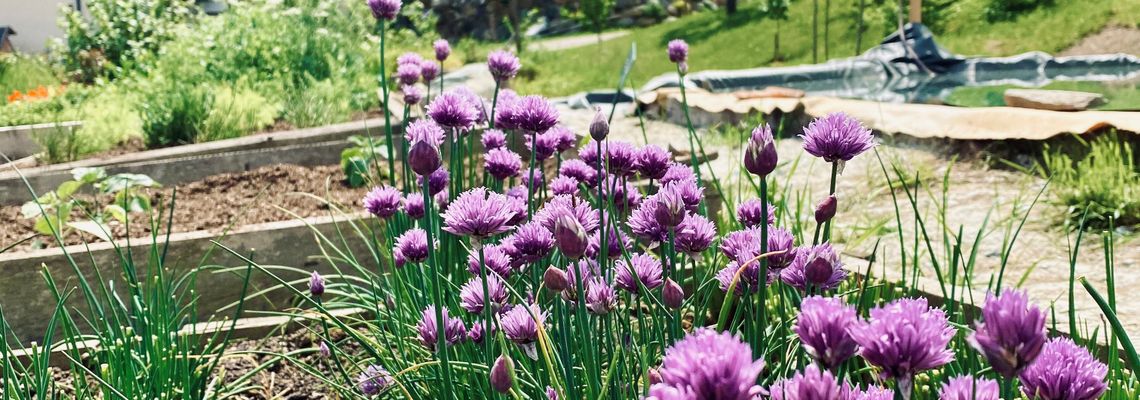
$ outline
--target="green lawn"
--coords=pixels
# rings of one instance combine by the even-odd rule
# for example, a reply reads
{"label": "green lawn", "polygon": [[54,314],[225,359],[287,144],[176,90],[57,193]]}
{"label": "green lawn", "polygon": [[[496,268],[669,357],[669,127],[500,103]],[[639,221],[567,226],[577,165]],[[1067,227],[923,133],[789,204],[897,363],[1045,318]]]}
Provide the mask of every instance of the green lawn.
{"label": "green lawn", "polygon": [[[648,78],[674,70],[665,55],[665,46],[670,39],[683,38],[691,44],[690,70],[735,69],[774,65],[811,63],[811,1],[801,0],[792,3],[789,20],[781,22],[780,51],[783,61],[773,62],[774,22],[763,18],[757,1],[745,1],[737,15],[727,19],[723,11],[699,13],[648,28],[634,30],[632,34],[595,45],[553,52],[530,52],[523,57],[525,67],[533,71],[516,85],[521,92],[560,96],[584,90],[610,87],[616,84],[618,72],[633,41],[638,45],[638,59],[632,76],[635,84],[643,84]],[[985,0],[963,0],[954,4],[947,12],[942,32],[937,32],[937,40],[952,52],[969,55],[1007,55],[1036,50],[1053,53],[1070,46],[1083,37],[1111,23],[1134,26],[1140,21],[1140,3],[1136,0],[1056,0],[1054,5],[1040,8],[1010,21],[989,23],[983,18]],[[888,27],[883,22],[882,8],[867,8],[867,29],[858,52],[855,48],[855,35],[857,0],[832,0],[829,46],[831,58],[848,57],[872,47],[887,33]]]}

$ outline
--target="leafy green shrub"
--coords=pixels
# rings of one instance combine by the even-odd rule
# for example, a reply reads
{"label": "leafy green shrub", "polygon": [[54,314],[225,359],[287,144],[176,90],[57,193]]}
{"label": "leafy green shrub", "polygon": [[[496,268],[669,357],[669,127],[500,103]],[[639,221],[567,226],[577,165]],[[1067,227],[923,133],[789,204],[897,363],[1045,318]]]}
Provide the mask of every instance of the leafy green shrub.
{"label": "leafy green shrub", "polygon": [[294,126],[300,128],[324,125],[344,121],[350,118],[353,111],[349,96],[345,96],[340,87],[331,80],[313,82],[304,89],[296,91],[284,103],[283,115],[284,119]]}
{"label": "leafy green shrub", "polygon": [[[148,176],[136,174],[119,174],[108,176],[104,168],[77,168],[71,171],[74,179],[62,182],[56,190],[45,193],[35,200],[26,203],[20,208],[24,218],[35,220],[34,227],[38,233],[50,236],[57,234],[63,236],[68,229],[76,229],[106,240],[110,240],[109,229],[105,224],[112,219],[126,224],[128,213],[149,211],[151,207],[151,200],[145,193],[131,189],[139,188],[156,187],[161,186]],[[91,186],[100,194],[113,196],[114,200],[111,204],[99,204],[98,199],[86,200],[75,197],[77,193],[87,186]],[[72,220],[73,210],[80,211],[91,219],[88,220]]]}
{"label": "leafy green shrub", "polygon": [[194,141],[203,142],[238,137],[273,124],[278,112],[277,106],[269,102],[266,98],[251,90],[243,90],[237,91],[227,88],[221,88],[214,92],[212,106],[206,119],[203,123],[202,132],[196,137]]}
{"label": "leafy green shrub", "polygon": [[0,95],[6,95],[17,90],[24,91],[41,86],[57,86],[60,82],[49,64],[39,58],[14,54],[0,54]]}
{"label": "leafy green shrub", "polygon": [[117,77],[140,66],[140,60],[159,49],[161,45],[174,38],[178,26],[191,18],[194,8],[194,0],[88,0],[84,12],[68,9],[60,21],[66,37],[58,52],[62,55],[62,63],[74,80],[91,83],[102,76]]}
{"label": "leafy green shrub", "polygon": [[1057,202],[1065,207],[1068,218],[1076,223],[1088,209],[1086,226],[1093,228],[1107,227],[1110,219],[1115,220],[1117,225],[1131,225],[1140,223],[1140,171],[1137,167],[1131,145],[1113,133],[1100,136],[1090,142],[1081,142],[1087,146],[1087,152],[1078,158],[1059,150],[1052,150],[1047,145],[1044,154],[1044,171],[1052,177],[1053,191]]}
{"label": "leafy green shrub", "polygon": [[79,114],[83,124],[78,133],[81,143],[77,154],[81,155],[104,151],[133,138],[143,138],[142,119],[136,110],[138,101],[121,90],[110,88],[91,95],[87,100],[83,102]]}
{"label": "leafy green shrub", "polygon": [[147,147],[160,147],[191,143],[195,142],[204,129],[204,123],[209,115],[214,98],[206,87],[179,82],[163,82],[154,85],[148,93],[148,101],[141,106],[142,126]]}

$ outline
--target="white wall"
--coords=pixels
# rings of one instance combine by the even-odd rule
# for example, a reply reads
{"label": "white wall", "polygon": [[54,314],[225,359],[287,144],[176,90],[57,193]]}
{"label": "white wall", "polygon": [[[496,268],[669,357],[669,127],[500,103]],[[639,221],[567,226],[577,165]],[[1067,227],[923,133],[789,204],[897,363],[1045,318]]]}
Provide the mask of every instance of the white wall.
{"label": "white wall", "polygon": [[63,33],[58,24],[59,10],[62,5],[74,6],[77,0],[0,0],[0,25],[10,25],[18,34],[10,37],[13,46],[19,51],[27,53],[42,53],[50,39],[57,37],[62,37]]}

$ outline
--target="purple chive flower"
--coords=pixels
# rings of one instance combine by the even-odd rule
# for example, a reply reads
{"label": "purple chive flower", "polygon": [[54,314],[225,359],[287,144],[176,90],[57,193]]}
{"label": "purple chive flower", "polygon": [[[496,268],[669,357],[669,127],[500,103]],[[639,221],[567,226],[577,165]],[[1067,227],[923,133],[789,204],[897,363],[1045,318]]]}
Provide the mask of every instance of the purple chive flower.
{"label": "purple chive flower", "polygon": [[[911,387],[915,374],[945,365],[954,359],[954,352],[946,347],[955,334],[955,329],[950,326],[946,316],[942,310],[929,307],[925,298],[904,298],[870,310],[870,321],[861,321],[849,328],[848,332],[861,349],[858,354],[870,364],[879,367],[881,376],[885,379],[895,379],[904,390]],[[910,393],[904,393],[904,398],[908,397]]]}
{"label": "purple chive flower", "polygon": [[538,326],[544,323],[546,315],[537,304],[531,304],[529,305],[517,305],[513,307],[501,317],[501,325],[503,332],[507,339],[520,345],[532,345],[537,340],[538,334]]}
{"label": "purple chive flower", "polygon": [[559,113],[553,104],[543,97],[536,95],[530,96],[522,97],[515,105],[515,119],[519,128],[527,132],[541,134],[558,124]]}
{"label": "purple chive flower", "polygon": [[386,20],[391,21],[395,19],[399,12],[402,5],[401,0],[367,0],[367,4],[371,11],[374,18],[378,20]]}
{"label": "purple chive flower", "polygon": [[535,213],[534,220],[540,223],[549,230],[553,231],[557,220],[561,215],[568,214],[574,216],[587,232],[592,232],[598,229],[600,222],[599,212],[595,209],[586,201],[567,195],[563,195],[554,197],[544,205],[542,209]]}
{"label": "purple chive flower", "polygon": [[324,294],[326,289],[326,282],[324,278],[316,271],[312,271],[308,284],[309,293],[313,296],[318,297]]}
{"label": "purple chive flower", "polygon": [[552,387],[548,386],[546,388],[546,394],[547,400],[559,400],[558,394],[557,393]]}
{"label": "purple chive flower", "polygon": [[563,195],[578,196],[580,193],[579,184],[577,180],[567,176],[561,175],[550,181],[550,189],[554,195]]}
{"label": "purple chive flower", "polygon": [[423,59],[420,55],[414,52],[407,52],[400,55],[397,59],[397,66],[407,65],[409,64],[417,66],[422,63]]}
{"label": "purple chive flower", "polygon": [[789,266],[781,271],[781,281],[801,291],[806,291],[810,288],[815,291],[826,291],[835,289],[846,279],[848,272],[839,264],[839,260],[828,243],[817,246],[807,246],[794,249],[795,257]]}
{"label": "purple chive flower", "polygon": [[535,263],[550,253],[555,245],[555,239],[550,230],[537,221],[533,221],[518,227],[510,237],[513,251],[510,257],[518,262],[526,264]]}
{"label": "purple chive flower", "polygon": [[545,184],[545,176],[543,172],[540,168],[531,169],[527,168],[520,171],[520,186],[527,191],[523,193],[528,193],[533,196],[540,192]]}
{"label": "purple chive flower", "polygon": [[388,371],[379,365],[370,365],[361,372],[357,377],[357,383],[359,388],[362,393],[368,396],[373,396],[378,394],[391,385],[395,383],[394,379]]}
{"label": "purple chive flower", "polygon": [[472,103],[466,94],[455,89],[451,89],[433,98],[427,109],[427,115],[435,122],[443,127],[462,130],[467,130],[471,128],[479,117],[479,111],[476,104]]}
{"label": "purple chive flower", "polygon": [[434,53],[437,60],[441,62],[445,61],[451,53],[451,48],[448,41],[445,39],[439,39],[435,41],[434,40],[433,45]]}
{"label": "purple chive flower", "polygon": [[484,171],[499,180],[504,180],[511,177],[517,176],[522,166],[522,161],[519,155],[505,148],[494,148],[487,152],[484,159]]}
{"label": "purple chive flower", "polygon": [[628,182],[622,183],[618,176],[609,175],[604,183],[604,190],[606,193],[606,197],[610,198],[616,211],[623,213],[637,207],[641,204],[642,200],[641,194],[637,187],[634,183]]}
{"label": "purple chive flower", "polygon": [[635,254],[630,257],[628,264],[624,259],[620,259],[615,262],[616,273],[614,282],[616,286],[636,295],[640,291],[640,286],[644,286],[648,290],[655,289],[663,284],[662,277],[663,273],[663,269],[661,261],[648,254]]}
{"label": "purple chive flower", "polygon": [[442,145],[445,139],[445,134],[444,129],[430,119],[421,119],[410,123],[406,129],[405,138],[408,143],[413,143],[419,141],[425,141],[433,145],[438,146]]}
{"label": "purple chive flower", "polygon": [[704,195],[702,190],[697,184],[695,180],[686,180],[684,181],[675,181],[664,185],[668,186],[672,186],[680,197],[686,208],[690,213],[697,212]]}
{"label": "purple chive flower", "polygon": [[496,106],[494,120],[496,129],[518,129],[517,116],[517,105],[520,98],[517,93],[510,89],[500,89]]}
{"label": "purple chive flower", "polygon": [[332,357],[332,352],[326,341],[322,340],[318,347],[318,351],[321,357],[326,359]]}
{"label": "purple chive flower", "polygon": [[460,306],[465,310],[473,314],[479,314],[483,313],[487,298],[490,298],[491,311],[497,313],[500,308],[506,304],[509,294],[503,282],[496,275],[487,275],[487,284],[489,296],[485,296],[483,290],[483,280],[479,277],[474,277],[461,287],[460,296]]}
{"label": "purple chive flower", "polygon": [[509,392],[513,386],[514,374],[514,365],[513,361],[508,355],[504,353],[497,358],[493,365],[489,374],[490,385],[492,389],[500,393],[505,394]]}
{"label": "purple chive flower", "polygon": [[617,297],[613,287],[606,283],[604,279],[600,277],[594,277],[586,285],[585,293],[587,310],[593,314],[604,315],[616,309],[617,303]]}
{"label": "purple chive flower", "polygon": [[673,182],[696,182],[696,177],[690,166],[674,162],[669,165],[664,176],[659,179],[661,185],[663,186]]}
{"label": "purple chive flower", "polygon": [[621,176],[628,176],[633,174],[637,165],[637,150],[633,145],[627,142],[610,140],[605,147],[606,157],[606,161],[608,164],[608,172],[614,175]]}
{"label": "purple chive flower", "polygon": [[692,399],[749,400],[757,398],[763,393],[763,388],[755,383],[764,366],[763,360],[754,360],[750,346],[739,338],[727,332],[719,333],[711,329],[700,328],[675,343],[667,349],[660,368],[661,382],[651,386],[647,400]]}
{"label": "purple chive flower", "polygon": [[[618,259],[622,257],[625,252],[632,248],[633,243],[631,238],[619,229],[608,229],[606,233],[608,237],[607,242],[606,254],[608,259]],[[601,245],[600,234],[601,230],[597,230],[590,236],[588,249],[585,256],[595,259],[600,255]]]}
{"label": "purple chive flower", "polygon": [[503,148],[506,146],[506,136],[503,131],[496,129],[491,129],[483,132],[481,139],[482,144],[485,150],[489,151],[494,149]]}
{"label": "purple chive flower", "polygon": [[672,160],[671,154],[666,150],[658,146],[651,144],[647,144],[638,151],[636,157],[636,162],[637,170],[643,177],[651,179],[659,180],[664,177]]}
{"label": "purple chive flower", "polygon": [[576,147],[578,143],[578,138],[570,129],[562,125],[558,125],[548,130],[546,134],[554,138],[556,144],[556,148],[559,153],[567,151]]}
{"label": "purple chive flower", "polygon": [[420,64],[421,74],[425,84],[429,84],[436,78],[441,76],[441,69],[440,65],[432,61],[428,60],[423,60]]}
{"label": "purple chive flower", "polygon": [[766,285],[770,285],[774,280],[776,272],[770,269],[766,278],[762,284],[760,280],[760,264],[756,257],[750,252],[742,255],[742,259],[738,261],[731,261],[722,269],[715,276],[722,291],[727,292],[731,286],[734,279],[737,279],[734,293],[738,295],[743,295],[746,293],[758,293],[761,288]]}
{"label": "purple chive flower", "polygon": [[880,386],[869,385],[865,390],[859,390],[858,387],[848,387],[848,393],[847,400],[894,400],[894,392]]}
{"label": "purple chive flower", "polygon": [[775,143],[771,129],[769,125],[765,123],[755,128],[752,133],[744,154],[744,163],[746,170],[753,174],[761,177],[765,177],[773,171],[777,165],[778,161],[778,155],[775,147]]}
{"label": "purple chive flower", "polygon": [[768,235],[768,244],[767,249],[769,253],[782,252],[768,256],[768,266],[770,270],[780,270],[788,267],[795,259],[797,251],[793,244],[794,238],[790,231],[780,228],[769,228]]}
{"label": "purple chive flower", "polygon": [[570,286],[566,272],[551,265],[544,273],[543,278],[543,286],[554,292],[560,292],[565,290]]}
{"label": "purple chive flower", "polygon": [[595,114],[588,128],[590,135],[595,141],[602,141],[607,137],[610,129],[608,119],[602,111],[600,107],[595,106]]}
{"label": "purple chive flower", "polygon": [[814,400],[845,399],[847,391],[836,379],[829,370],[820,370],[816,365],[810,364],[801,372],[795,373],[791,378],[778,381],[767,389],[771,400]]}
{"label": "purple chive flower", "polygon": [[419,192],[411,193],[404,197],[404,212],[412,219],[421,219],[425,214],[425,208],[423,194]]}
{"label": "purple chive flower", "polygon": [[666,228],[675,227],[683,221],[687,213],[687,208],[682,197],[680,187],[681,183],[677,182],[665,186],[657,193],[647,199],[646,203],[652,202],[656,204],[654,216],[658,224]]}
{"label": "purple chive flower", "polygon": [[676,250],[681,252],[692,258],[699,258],[701,253],[705,251],[716,237],[716,228],[713,223],[706,218],[698,214],[688,214],[675,229],[674,243]]}
{"label": "purple chive flower", "polygon": [[575,217],[569,214],[561,214],[556,221],[553,232],[556,244],[562,254],[571,259],[577,259],[582,257],[585,253],[588,246],[588,236],[585,230]]}
{"label": "purple chive flower", "polygon": [[371,214],[382,219],[387,219],[394,215],[401,207],[402,196],[398,190],[388,186],[373,188],[370,192],[366,194],[363,200],[365,209]]}
{"label": "purple chive flower", "polygon": [[397,237],[395,243],[395,250],[400,252],[404,256],[406,260],[414,263],[418,263],[426,260],[429,251],[426,231],[419,228],[414,228]]}
{"label": "purple chive flower", "polygon": [[[483,124],[487,122],[488,114],[488,110],[490,106],[489,102],[485,99],[477,94],[466,86],[458,86],[451,89],[451,90],[464,97],[473,108],[475,112],[475,118],[474,122],[477,124]],[[465,134],[465,131],[461,131],[460,134]]]}
{"label": "purple chive flower", "polygon": [[525,185],[517,185],[508,189],[505,194],[509,197],[518,199],[523,200],[527,200],[527,189]]}
{"label": "purple chive flower", "polygon": [[507,224],[515,214],[508,206],[508,201],[505,195],[489,191],[481,186],[460,194],[449,206],[443,214],[443,230],[458,236],[469,236],[477,240],[484,239],[494,235],[508,231],[510,228]]}
{"label": "purple chive flower", "polygon": [[738,220],[746,227],[758,227],[762,224],[773,225],[775,218],[775,207],[769,204],[767,214],[762,210],[762,201],[759,199],[750,199],[739,204],[737,211]]}
{"label": "purple chive flower", "polygon": [[566,176],[575,179],[578,183],[585,184],[591,187],[596,185],[596,170],[585,162],[579,159],[571,159],[563,162],[559,170],[560,175]]}
{"label": "purple chive flower", "polygon": [[449,191],[445,188],[433,195],[434,201],[440,211],[446,212],[451,200],[449,195]]}
{"label": "purple chive flower", "polygon": [[599,159],[598,146],[598,141],[591,141],[582,146],[578,151],[578,159],[595,170],[596,173]]}
{"label": "purple chive flower", "polygon": [[1077,345],[1070,338],[1055,338],[1048,341],[1035,361],[1020,373],[1021,391],[1029,398],[1044,400],[1091,400],[1100,398],[1107,388],[1105,381],[1107,366],[1096,359],[1083,347]]}
{"label": "purple chive flower", "polygon": [[435,145],[423,140],[412,142],[411,147],[408,153],[408,164],[413,171],[421,176],[429,174],[439,169],[442,164],[441,154],[439,148]]}
{"label": "purple chive flower", "polygon": [[804,134],[799,136],[804,140],[803,146],[806,152],[814,156],[822,158],[827,162],[848,161],[860,154],[876,146],[872,131],[866,128],[857,120],[841,112],[837,112],[816,119],[804,128]]}
{"label": "purple chive flower", "polygon": [[418,62],[412,62],[398,65],[396,76],[400,84],[405,85],[414,85],[420,79],[421,73],[421,68]]}
{"label": "purple chive flower", "polygon": [[679,309],[682,307],[685,295],[683,290],[679,284],[670,278],[666,278],[662,292],[662,303],[667,307],[673,309]]}
{"label": "purple chive flower", "polygon": [[[428,186],[429,194],[434,195],[441,193],[447,188],[449,181],[449,174],[447,170],[442,168],[440,168],[433,171],[428,177]],[[416,183],[418,187],[423,187],[423,175],[416,177]]]}
{"label": "purple chive flower", "polygon": [[407,105],[412,106],[418,104],[423,100],[424,94],[423,90],[417,86],[413,85],[402,85],[401,90],[404,101]]}
{"label": "purple chive flower", "polygon": [[819,203],[817,205],[814,212],[814,216],[817,224],[823,224],[833,218],[837,210],[837,197],[833,194],[825,198]]}
{"label": "purple chive flower", "polygon": [[984,322],[978,324],[976,331],[969,338],[970,344],[985,356],[994,370],[999,374],[1008,379],[1017,375],[1037,358],[1047,339],[1045,328],[1045,315],[1038,307],[1029,303],[1028,296],[1025,292],[1007,289],[997,297],[989,295],[982,310]]}
{"label": "purple chive flower", "polygon": [[487,63],[488,68],[495,81],[501,83],[515,77],[521,67],[518,57],[509,51],[497,50],[489,53]]}
{"label": "purple chive flower", "polygon": [[580,275],[580,281],[584,283],[588,283],[592,277],[599,275],[599,267],[596,261],[588,259],[579,259],[581,260],[571,262],[566,268],[567,282],[567,287],[562,293],[564,300],[573,302],[577,301],[577,289]]}
{"label": "purple chive flower", "polygon": [[849,328],[858,322],[859,318],[854,307],[847,305],[841,298],[813,296],[803,300],[801,304],[801,311],[793,329],[802,342],[807,353],[825,370],[833,370],[855,354],[858,346],[847,332]]}
{"label": "purple chive flower", "polygon": [[743,230],[731,232],[727,234],[721,242],[720,247],[721,252],[730,260],[739,261],[746,261],[750,258],[755,257],[759,254],[759,244],[761,233],[758,228],[747,228]]}
{"label": "purple chive flower", "polygon": [[[472,342],[478,344],[482,344],[484,338],[489,335],[484,335],[484,325],[486,325],[485,321],[481,319],[476,319],[467,330],[467,338]],[[492,338],[497,331],[495,324],[491,324],[491,336]]]}
{"label": "purple chive flower", "polygon": [[667,53],[671,62],[676,63],[686,62],[689,49],[688,43],[681,39],[673,39],[667,43]]}
{"label": "purple chive flower", "polygon": [[525,142],[528,151],[532,152],[536,161],[537,162],[545,160],[553,156],[557,149],[557,137],[544,133],[533,136],[533,142],[529,136]]}
{"label": "purple chive flower", "polygon": [[[505,279],[511,276],[512,270],[511,257],[501,245],[492,245],[483,246],[483,263],[492,271]],[[475,276],[480,276],[480,263],[478,251],[473,251],[468,256],[468,271]]]}
{"label": "purple chive flower", "polygon": [[667,236],[667,228],[660,224],[655,216],[658,212],[659,204],[654,195],[649,198],[633,211],[627,220],[627,224],[633,234],[643,241],[649,243],[656,243],[666,240]]}
{"label": "purple chive flower", "polygon": [[939,400],[1000,400],[999,389],[997,382],[991,379],[981,378],[976,378],[969,376],[956,376],[943,384],[939,393]]}
{"label": "purple chive flower", "polygon": [[[432,352],[436,351],[437,340],[440,329],[436,325],[436,305],[429,305],[423,311],[421,320],[417,323],[417,329],[420,336],[421,344],[427,349]],[[443,320],[445,325],[443,329],[445,345],[450,346],[460,342],[466,337],[466,328],[462,321],[456,317],[450,317],[447,307],[442,307]]]}

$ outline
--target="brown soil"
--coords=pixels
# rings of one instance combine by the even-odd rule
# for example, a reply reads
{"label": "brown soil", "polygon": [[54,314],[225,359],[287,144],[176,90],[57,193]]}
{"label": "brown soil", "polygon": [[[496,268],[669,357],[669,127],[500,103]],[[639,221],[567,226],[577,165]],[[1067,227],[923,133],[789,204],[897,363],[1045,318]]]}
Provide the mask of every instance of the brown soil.
{"label": "brown soil", "polygon": [[[307,193],[333,202],[350,211],[359,207],[367,188],[349,188],[343,182],[343,173],[339,166],[304,167],[292,165],[278,165],[240,173],[218,175],[172,188],[167,187],[149,190],[155,209],[153,215],[161,220],[164,231],[170,201],[175,191],[176,195],[173,217],[173,233],[203,230],[218,232],[228,227],[295,219],[293,215],[281,210],[278,206],[304,217],[327,215],[329,208],[323,201],[300,193]],[[0,206],[0,226],[6,227],[0,234],[0,249],[35,234],[33,221],[23,218],[18,205]],[[56,246],[54,239],[41,235],[35,241],[19,245],[14,251]],[[150,233],[148,224],[140,222],[144,214],[132,214],[139,222],[131,223],[131,237],[145,237]],[[99,240],[91,235],[71,230],[64,237],[65,244],[81,244],[85,240],[90,242]],[[111,221],[110,225],[116,238],[126,238],[126,225]],[[99,204],[106,204],[114,200],[107,196],[83,196],[85,201],[98,200]],[[84,213],[74,210],[72,218],[81,219]]]}
{"label": "brown soil", "polygon": [[1063,51],[1059,55],[1064,56],[1091,55],[1121,53],[1140,55],[1140,29],[1120,26],[1108,26],[1099,32],[1086,37],[1073,46]]}

